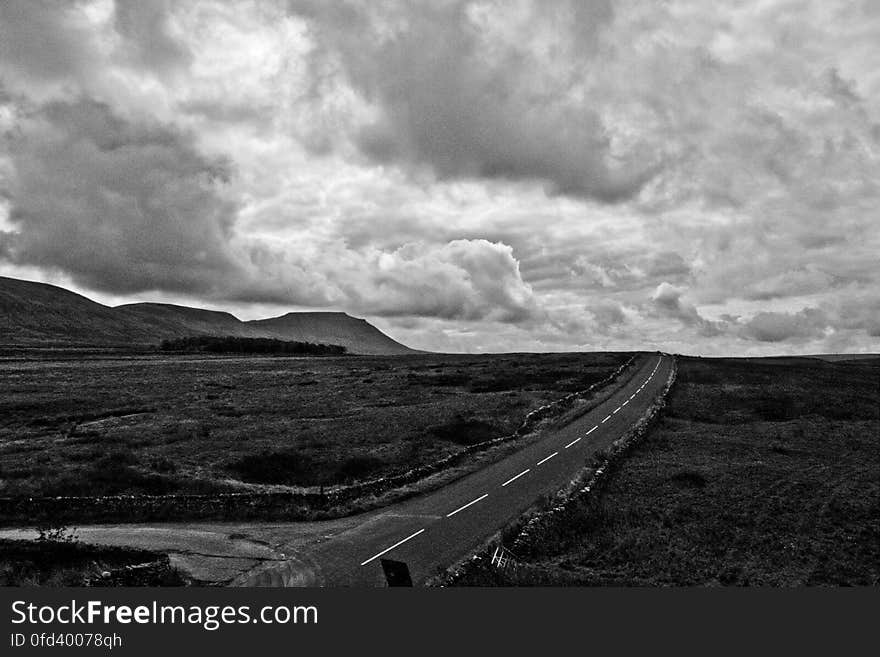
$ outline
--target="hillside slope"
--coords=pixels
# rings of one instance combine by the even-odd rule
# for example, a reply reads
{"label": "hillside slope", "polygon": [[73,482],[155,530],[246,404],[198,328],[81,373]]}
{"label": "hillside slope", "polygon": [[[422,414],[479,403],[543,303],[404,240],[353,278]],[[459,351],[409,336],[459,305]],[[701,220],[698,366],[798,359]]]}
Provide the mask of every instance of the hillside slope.
{"label": "hillside slope", "polygon": [[49,344],[53,343],[124,344],[132,341],[139,343],[153,340],[152,335],[141,322],[80,295],[59,287],[47,284],[0,277],[0,344]]}
{"label": "hillside slope", "polygon": [[256,337],[246,324],[228,312],[216,311],[162,303],[137,303],[118,306],[111,310],[145,326],[149,326],[153,335],[161,335],[163,339],[186,337],[200,335],[215,335],[245,337]]}
{"label": "hillside slope", "polygon": [[229,313],[169,304],[153,303],[128,304],[112,308],[60,287],[47,284],[0,277],[0,346],[157,346],[162,340],[199,335],[263,337],[341,345],[356,354],[395,354],[414,353],[411,349],[395,341],[364,320],[339,312],[321,312],[289,313],[281,317],[244,322]]}

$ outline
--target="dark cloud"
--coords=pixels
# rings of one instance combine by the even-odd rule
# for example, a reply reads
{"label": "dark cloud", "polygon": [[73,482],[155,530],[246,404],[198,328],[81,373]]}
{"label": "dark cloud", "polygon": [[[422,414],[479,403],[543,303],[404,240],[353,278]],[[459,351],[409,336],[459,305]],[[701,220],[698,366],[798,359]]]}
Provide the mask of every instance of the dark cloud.
{"label": "dark cloud", "polygon": [[880,296],[875,290],[865,291],[840,298],[830,304],[831,310],[830,314],[835,318],[835,325],[841,328],[864,331],[870,337],[880,337]]}
{"label": "dark cloud", "polygon": [[621,307],[618,303],[610,300],[603,300],[590,305],[587,309],[593,317],[600,331],[607,332],[611,329],[626,324],[628,320]]}
{"label": "dark cloud", "polygon": [[823,311],[813,308],[806,308],[797,313],[777,312],[759,312],[742,325],[741,334],[747,338],[763,342],[801,341],[823,337],[825,330],[829,325],[828,319]]}
{"label": "dark cloud", "polygon": [[524,282],[511,246],[479,239],[458,239],[439,244],[411,242],[389,251],[368,247],[356,251],[334,242],[323,252],[300,253],[294,245],[236,237],[234,229],[239,207],[225,197],[223,188],[231,173],[226,161],[205,156],[197,148],[192,135],[166,125],[123,117],[105,104],[83,98],[76,101],[53,101],[22,116],[3,149],[15,173],[4,195],[9,198],[12,232],[2,233],[0,256],[8,262],[64,272],[80,285],[118,295],[153,290],[249,303],[336,306],[375,316],[418,316],[517,323],[534,320],[542,314],[530,286]]}
{"label": "dark cloud", "polygon": [[[0,4],[0,62],[17,75],[34,81],[91,86],[95,79],[105,72],[100,35],[85,13],[90,4],[85,0],[3,0]],[[171,32],[169,18],[170,2],[166,0],[114,0],[114,27],[121,38],[121,57],[130,64],[164,74],[190,63],[192,56],[186,45]]]}
{"label": "dark cloud", "polygon": [[0,64],[13,70],[18,74],[40,81],[68,81],[88,76],[97,61],[97,54],[94,47],[94,36],[90,31],[82,11],[84,3],[73,0],[3,0],[0,4]]}
{"label": "dark cloud", "polygon": [[828,290],[838,284],[832,276],[811,266],[804,268],[782,272],[763,279],[756,280],[744,286],[740,293],[744,299],[767,300],[810,294]]}
{"label": "dark cloud", "polygon": [[[492,178],[545,181],[554,193],[587,197],[607,203],[631,199],[658,170],[642,161],[615,162],[606,128],[591,102],[575,98],[578,79],[551,80],[525,44],[486,40],[486,31],[478,28],[475,17],[483,7],[475,2],[366,4],[324,8],[312,2],[290,2],[291,11],[308,18],[320,35],[319,44],[341,59],[351,83],[380,110],[380,117],[356,135],[360,150],[377,162],[429,167],[441,178]],[[602,26],[612,18],[610,3],[605,1],[540,3],[530,5],[530,26],[549,21],[574,44],[569,50],[586,71],[592,64],[583,54],[590,51]]]}
{"label": "dark cloud", "polygon": [[648,258],[645,267],[645,274],[649,277],[653,277],[681,279],[687,278],[691,273],[691,267],[678,253],[667,251],[662,251],[652,255]]}
{"label": "dark cloud", "polygon": [[65,271],[81,284],[100,290],[123,293],[157,289],[191,293],[209,293],[224,285],[239,269],[228,243],[236,208],[223,198],[218,189],[229,174],[226,162],[208,158],[199,153],[190,136],[165,125],[133,122],[114,113],[109,106],[85,98],[72,102],[54,101],[25,117],[5,145],[14,170],[9,192],[11,201],[10,218],[17,232],[5,235],[5,256],[14,262]]}
{"label": "dark cloud", "polygon": [[192,55],[187,46],[173,35],[170,28],[169,16],[170,0],[115,0],[115,27],[119,34],[125,37],[128,51],[133,62],[146,68],[151,68],[161,72],[168,72],[190,63]]}

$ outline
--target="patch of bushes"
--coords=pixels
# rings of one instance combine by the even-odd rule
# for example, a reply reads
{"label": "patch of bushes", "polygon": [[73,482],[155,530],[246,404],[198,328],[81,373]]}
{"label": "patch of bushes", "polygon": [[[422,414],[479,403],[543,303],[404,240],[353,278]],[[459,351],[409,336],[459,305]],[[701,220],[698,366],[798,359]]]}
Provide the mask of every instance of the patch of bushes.
{"label": "patch of bushes", "polygon": [[337,471],[340,479],[344,481],[353,481],[361,479],[365,479],[383,467],[384,463],[381,459],[370,456],[355,456],[347,458],[341,462]]}
{"label": "patch of bushes", "polygon": [[469,390],[473,393],[482,393],[501,392],[523,388],[523,379],[519,377],[505,376],[499,376],[490,378],[481,378],[470,383]]}
{"label": "patch of bushes", "polygon": [[429,432],[438,439],[451,442],[458,445],[467,446],[493,439],[504,435],[502,430],[498,426],[491,423],[476,419],[463,417],[458,415],[455,419],[447,423],[430,427]]}
{"label": "patch of bushes", "polygon": [[136,467],[139,462],[134,453],[126,449],[117,449],[92,463],[89,467],[76,471],[66,472],[46,483],[46,494],[50,496],[78,496],[132,494],[145,494],[154,495],[174,493],[180,489],[180,481],[158,474],[145,472]]}
{"label": "patch of bushes", "polygon": [[677,472],[670,477],[670,481],[686,487],[697,488],[704,488],[707,484],[707,480],[704,474],[696,470],[692,470],[688,469]]}
{"label": "patch of bushes", "polygon": [[246,455],[228,464],[228,469],[235,473],[243,481],[252,483],[275,484],[294,484],[309,485],[320,482],[315,481],[315,474],[318,470],[314,461],[309,455],[292,451],[267,451],[259,454]]}
{"label": "patch of bushes", "polygon": [[409,376],[414,382],[424,386],[433,387],[461,387],[466,385],[472,380],[472,376],[459,372],[452,373],[430,374],[427,375],[411,374]]}
{"label": "patch of bushes", "polygon": [[243,481],[251,483],[308,486],[314,486],[346,483],[369,478],[384,467],[386,463],[378,457],[357,455],[347,457],[337,462],[324,461],[300,452],[291,451],[267,451],[259,454],[247,455],[228,464],[227,468]]}
{"label": "patch of bushes", "polygon": [[177,464],[168,458],[162,457],[151,460],[150,467],[156,472],[164,474],[169,474],[177,472]]}
{"label": "patch of bushes", "polygon": [[268,338],[250,338],[231,336],[195,336],[163,341],[159,346],[162,351],[173,352],[239,353],[258,354],[331,355],[335,356],[344,355],[347,351],[344,346],[328,344],[281,340]]}
{"label": "patch of bushes", "polygon": [[753,407],[755,415],[763,420],[767,421],[776,422],[787,421],[795,418],[799,415],[796,411],[794,401],[788,397],[781,396],[774,398],[766,398],[755,402]]}

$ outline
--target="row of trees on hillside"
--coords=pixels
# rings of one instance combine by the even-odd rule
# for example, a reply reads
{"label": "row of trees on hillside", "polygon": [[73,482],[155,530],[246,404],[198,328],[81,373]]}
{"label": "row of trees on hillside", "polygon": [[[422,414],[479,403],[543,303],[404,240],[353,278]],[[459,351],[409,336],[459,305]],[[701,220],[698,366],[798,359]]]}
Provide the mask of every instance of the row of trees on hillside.
{"label": "row of trees on hillside", "polygon": [[344,355],[347,351],[345,347],[340,345],[281,340],[269,338],[252,338],[232,336],[194,336],[181,338],[165,340],[160,344],[160,350],[168,352],[185,352],[275,354],[320,355]]}

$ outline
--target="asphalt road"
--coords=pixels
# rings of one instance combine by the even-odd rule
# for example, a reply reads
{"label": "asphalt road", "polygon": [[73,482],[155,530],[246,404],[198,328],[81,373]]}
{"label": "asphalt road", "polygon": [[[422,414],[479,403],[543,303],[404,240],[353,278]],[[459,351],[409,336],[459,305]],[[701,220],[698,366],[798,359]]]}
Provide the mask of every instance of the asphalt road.
{"label": "asphalt road", "polygon": [[[643,414],[665,385],[672,363],[671,357],[658,355],[646,359],[628,383],[602,404],[573,423],[502,460],[436,491],[364,516],[356,525],[327,535],[309,549],[309,565],[316,577],[315,583],[332,586],[382,586],[385,582],[380,562],[381,557],[406,562],[414,582],[419,583],[467,555],[505,525],[520,515],[543,496],[557,492],[573,478],[596,451],[607,447],[630,428]],[[282,584],[300,565],[290,567],[280,563],[243,579],[240,584],[260,586]]]}
{"label": "asphalt road", "polygon": [[[406,562],[416,585],[464,557],[546,495],[554,494],[574,478],[596,451],[604,449],[624,433],[644,414],[667,380],[673,362],[670,356],[654,355],[644,359],[629,381],[596,408],[559,431],[548,432],[531,444],[501,460],[444,487],[391,506],[346,518],[320,522],[257,523],[170,523],[79,526],[77,532],[81,541],[112,545],[125,545],[168,552],[173,564],[206,582],[251,586],[385,586],[380,560],[384,557]],[[29,538],[33,530],[3,530],[0,537]]]}

